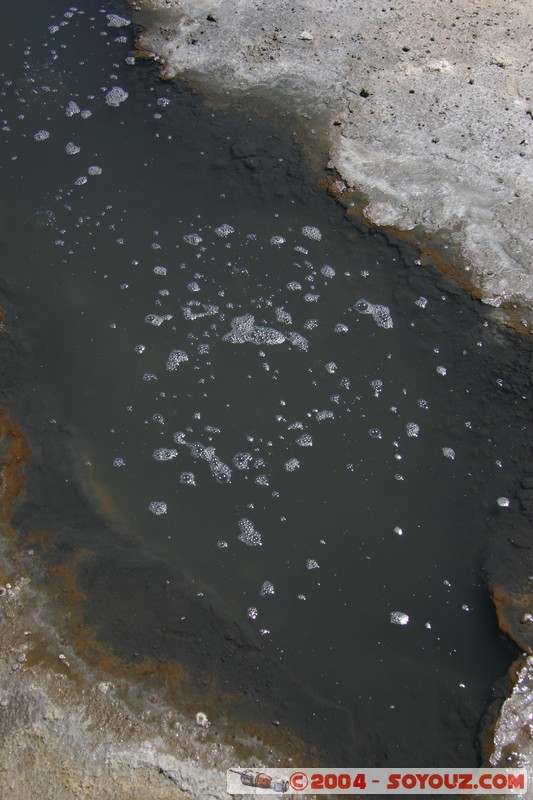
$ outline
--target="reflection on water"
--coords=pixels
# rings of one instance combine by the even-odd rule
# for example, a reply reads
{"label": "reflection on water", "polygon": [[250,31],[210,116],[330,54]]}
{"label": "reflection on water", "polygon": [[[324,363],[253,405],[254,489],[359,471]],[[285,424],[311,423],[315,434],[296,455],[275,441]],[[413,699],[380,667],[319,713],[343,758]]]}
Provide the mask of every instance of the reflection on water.
{"label": "reflection on water", "polygon": [[29,30],[13,8],[6,10],[9,62],[2,76],[2,269],[18,299],[22,318],[40,334],[36,347],[54,398],[57,424],[77,427],[91,471],[143,548],[180,570],[243,625],[252,626],[259,642],[316,695],[349,711],[355,727],[366,730],[367,750],[354,756],[354,763],[473,763],[475,732],[495,679],[505,671],[512,655],[499,639],[481,577],[487,521],[498,512],[497,498],[510,492],[521,442],[522,398],[513,385],[512,340],[495,331],[467,297],[416,262],[416,253],[350,227],[333,204],[310,189],[289,134],[250,117],[210,110],[183,88],[160,83],[129,55],[129,29],[113,9],[90,2],[78,9],[54,2],[54,10],[29,2],[33,17]]}

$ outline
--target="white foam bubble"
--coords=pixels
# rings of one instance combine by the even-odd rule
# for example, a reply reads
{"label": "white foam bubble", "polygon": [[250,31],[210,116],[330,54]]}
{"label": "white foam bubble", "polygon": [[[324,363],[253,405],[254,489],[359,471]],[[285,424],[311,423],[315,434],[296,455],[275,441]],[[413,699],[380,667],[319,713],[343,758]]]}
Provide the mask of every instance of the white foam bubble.
{"label": "white foam bubble", "polygon": [[309,346],[309,342],[305,337],[298,333],[293,331],[286,334],[288,341],[300,350],[307,351]]}
{"label": "white foam bubble", "polygon": [[374,395],[377,399],[379,397],[383,387],[383,382],[379,379],[375,379],[370,382],[370,386],[374,389]]}
{"label": "white foam bubble", "polygon": [[312,303],[318,302],[320,295],[311,293],[306,293],[304,296],[304,300],[307,302]]}
{"label": "white foam bubble", "polygon": [[317,561],[314,559],[308,558],[306,561],[306,568],[309,570],[315,569],[319,569],[319,565]]}
{"label": "white foam bubble", "polygon": [[183,236],[183,240],[188,244],[195,246],[199,245],[202,241],[202,237],[196,233],[190,233],[192,234],[187,234]]}
{"label": "white foam bubble", "polygon": [[77,145],[72,142],[68,142],[65,147],[65,150],[68,155],[72,155],[77,154],[80,152],[81,148]]}
{"label": "white foam bubble", "polygon": [[497,498],[497,503],[499,507],[504,508],[508,508],[510,505],[510,499],[504,496],[502,496]]}
{"label": "white foam bubble", "polygon": [[302,229],[302,234],[308,238],[318,241],[320,241],[322,237],[321,231],[317,227],[313,226],[304,226]]}
{"label": "white foam bubble", "polygon": [[328,362],[325,366],[326,371],[331,374],[335,373],[337,369],[337,364],[334,362]]}
{"label": "white foam bubble", "polygon": [[320,271],[323,276],[327,278],[332,278],[334,277],[336,273],[334,269],[330,266],[328,265],[324,265],[321,269]]}
{"label": "white foam bubble", "polygon": [[254,620],[257,619],[258,615],[258,609],[255,607],[249,607],[247,611],[247,615],[250,619]]}
{"label": "white foam bubble", "polygon": [[241,344],[247,342],[259,345],[276,345],[285,342],[285,337],[281,332],[274,329],[255,325],[255,318],[249,313],[231,320],[231,330],[222,337],[222,341],[227,341],[236,344]]}
{"label": "white foam bubble", "polygon": [[279,322],[288,325],[292,325],[292,318],[289,312],[287,312],[284,308],[280,307],[275,309],[276,319]]}
{"label": "white foam bubble", "polygon": [[127,99],[129,95],[125,90],[118,86],[114,86],[109,90],[105,96],[105,101],[108,106],[113,107],[117,107]]}
{"label": "white foam bubble", "polygon": [[251,547],[262,546],[262,539],[260,533],[255,528],[251,520],[245,518],[241,518],[238,523],[240,531],[238,538],[244,544]]}
{"label": "white foam bubble", "polygon": [[143,376],[143,380],[147,382],[154,381],[158,379],[156,374],[152,373],[145,373]]}
{"label": "white foam bubble", "polygon": [[34,134],[34,139],[37,141],[44,141],[48,139],[50,135],[49,131],[43,129],[41,130],[40,130]]}
{"label": "white foam bubble", "polygon": [[190,300],[183,306],[181,308],[185,319],[194,320],[208,316],[212,316],[218,314],[220,309],[215,305],[202,303],[196,300]]}
{"label": "white foam bubble", "polygon": [[349,329],[346,325],[342,323],[339,323],[335,325],[334,332],[337,333],[347,333]]}
{"label": "white foam bubble", "polygon": [[393,624],[403,626],[407,625],[409,622],[409,617],[406,613],[399,611],[394,611],[390,613],[390,622]]}
{"label": "white foam bubble", "polygon": [[214,229],[214,231],[219,237],[224,238],[228,237],[230,234],[234,233],[235,229],[230,225],[225,223]]}
{"label": "white foam bubble", "polygon": [[443,447],[442,449],[442,453],[444,457],[451,459],[455,459],[455,452],[453,448],[449,447]]}
{"label": "white foam bubble", "polygon": [[286,242],[284,241],[286,241],[284,237],[280,235],[275,235],[270,238],[270,244],[276,246],[280,246]]}
{"label": "white foam bubble", "polygon": [[447,373],[447,369],[443,366],[437,366],[436,369],[437,373],[443,376],[445,376]]}
{"label": "white foam bubble", "polygon": [[181,364],[189,360],[188,354],[184,351],[180,349],[173,349],[170,353],[167,359],[165,367],[169,371],[175,371],[179,366]]}
{"label": "white foam bubble", "polygon": [[113,466],[119,468],[123,467],[125,466],[125,462],[123,458],[122,457],[118,457],[113,460]]}
{"label": "white foam bubble", "polygon": [[415,302],[416,305],[422,308],[422,309],[426,307],[428,301],[426,297],[420,296]]}
{"label": "white foam bubble", "polygon": [[86,176],[80,176],[74,182],[76,186],[80,186],[86,184],[88,179],[87,178]]}
{"label": "white foam bubble", "polygon": [[296,441],[297,444],[303,447],[308,447],[313,445],[313,441],[312,436],[308,433],[303,433]]}
{"label": "white foam bubble", "polygon": [[236,468],[240,470],[248,470],[253,457],[250,453],[246,452],[237,452],[233,457],[232,461]]}
{"label": "white foam bubble", "polygon": [[354,305],[354,309],[359,313],[372,315],[377,325],[382,328],[389,329],[393,327],[393,322],[391,317],[389,307],[382,305],[375,305],[364,299],[359,299]]}
{"label": "white foam bubble", "polygon": [[128,26],[132,23],[127,19],[116,14],[106,14],[108,27],[120,28],[123,27]]}
{"label": "white foam bubble", "polygon": [[165,267],[161,266],[157,266],[153,268],[154,275],[155,274],[165,276],[167,275],[167,270]]}
{"label": "white foam bubble", "polygon": [[408,437],[418,437],[419,435],[420,430],[419,425],[413,422],[408,422],[406,425],[406,429]]}
{"label": "white foam bubble", "polygon": [[192,486],[196,486],[195,475],[191,472],[183,472],[180,476],[180,483],[184,485]]}
{"label": "white foam bubble", "polygon": [[65,114],[67,117],[71,117],[80,113],[80,108],[76,102],[71,100],[67,105],[65,109]]}
{"label": "white foam bubble", "polygon": [[134,351],[140,354],[144,353],[146,348],[145,345],[141,344],[134,346]]}
{"label": "white foam bubble", "polygon": [[302,287],[300,283],[296,281],[291,281],[286,284],[287,288],[291,291],[298,291],[302,289]]}
{"label": "white foam bubble", "polygon": [[148,507],[153,514],[157,516],[162,515],[167,513],[167,504],[163,501],[151,501]]}
{"label": "white foam bubble", "polygon": [[269,581],[264,581],[261,587],[260,591],[260,595],[264,597],[275,594],[275,589],[273,584]]}
{"label": "white foam bubble", "polygon": [[330,419],[334,419],[334,414],[332,411],[328,410],[322,410],[317,412],[315,417],[318,422]]}
{"label": "white foam bubble", "polygon": [[153,314],[148,314],[145,318],[144,322],[153,326],[161,326],[167,317],[151,313]]}
{"label": "white foam bubble", "polygon": [[177,457],[178,451],[174,449],[170,448],[159,448],[154,450],[152,456],[156,461],[168,461],[173,459]]}
{"label": "white foam bubble", "polygon": [[299,468],[300,464],[299,460],[295,458],[291,458],[286,462],[284,466],[285,468],[288,472],[292,472]]}

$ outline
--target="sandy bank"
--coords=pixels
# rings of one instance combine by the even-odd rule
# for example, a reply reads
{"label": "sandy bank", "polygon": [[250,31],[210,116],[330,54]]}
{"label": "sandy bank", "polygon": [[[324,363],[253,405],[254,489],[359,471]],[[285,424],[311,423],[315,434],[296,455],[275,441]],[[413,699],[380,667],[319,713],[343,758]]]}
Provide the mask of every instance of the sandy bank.
{"label": "sandy bank", "polygon": [[438,0],[355,3],[350,0],[312,0],[291,4],[275,0],[134,0],[135,20],[145,28],[139,46],[162,60],[164,76],[179,75],[223,89],[261,95],[273,89],[300,115],[321,119],[321,132],[326,134],[331,162],[349,187],[358,188],[366,198],[363,214],[370,223],[411,231],[418,239],[430,234],[449,247],[450,259],[459,260],[484,301],[493,305],[533,306],[533,70],[530,44],[533,37],[533,7],[524,0],[509,0],[504,9],[497,0],[478,3],[473,0]]}

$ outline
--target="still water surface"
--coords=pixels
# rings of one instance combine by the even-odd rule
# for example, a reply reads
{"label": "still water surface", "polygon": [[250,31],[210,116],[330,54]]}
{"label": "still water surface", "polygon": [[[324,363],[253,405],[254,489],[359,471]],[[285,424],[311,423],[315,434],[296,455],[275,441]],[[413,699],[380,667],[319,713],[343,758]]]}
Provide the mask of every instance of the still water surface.
{"label": "still water surface", "polygon": [[333,202],[316,191],[290,135],[290,120],[273,123],[210,108],[185,88],[159,82],[150,69],[130,57],[132,30],[110,15],[118,9],[90,1],[78,5],[0,2],[6,40],[0,86],[1,143],[2,271],[19,303],[20,318],[37,331],[36,351],[56,409],[53,423],[74,428],[88,478],[104,488],[116,514],[146,550],[182,572],[261,642],[312,694],[346,710],[355,728],[367,730],[365,762],[451,765],[476,761],[475,732],[496,679],[505,673],[513,654],[499,637],[481,574],[488,521],[501,512],[496,501],[512,486],[521,436],[521,396],[513,390],[511,337],[496,330],[474,303],[432,269],[418,265],[416,251],[350,225]]}

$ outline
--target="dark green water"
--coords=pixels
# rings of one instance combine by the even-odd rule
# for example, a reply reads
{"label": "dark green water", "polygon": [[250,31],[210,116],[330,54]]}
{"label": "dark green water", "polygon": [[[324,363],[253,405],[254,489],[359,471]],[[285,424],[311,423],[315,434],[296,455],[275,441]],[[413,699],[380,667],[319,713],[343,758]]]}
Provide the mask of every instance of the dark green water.
{"label": "dark green water", "polygon": [[500,638],[482,576],[488,526],[503,512],[496,498],[509,496],[526,447],[526,401],[521,382],[523,343],[495,328],[481,308],[432,269],[420,267],[415,250],[350,226],[335,203],[312,188],[316,181],[293,144],[289,118],[273,121],[210,109],[186,88],[159,82],[151,69],[128,58],[132,30],[107,25],[113,7],[91,2],[75,7],[30,2],[0,3],[6,41],[1,78],[1,272],[18,309],[19,324],[32,331],[34,352],[55,413],[41,425],[75,429],[81,470],[107,492],[117,516],[136,539],[140,562],[146,552],[185,574],[196,588],[248,631],[317,700],[343,709],[363,742],[348,765],[473,764],[477,758],[476,732],[496,680],[506,672],[514,653]]}

